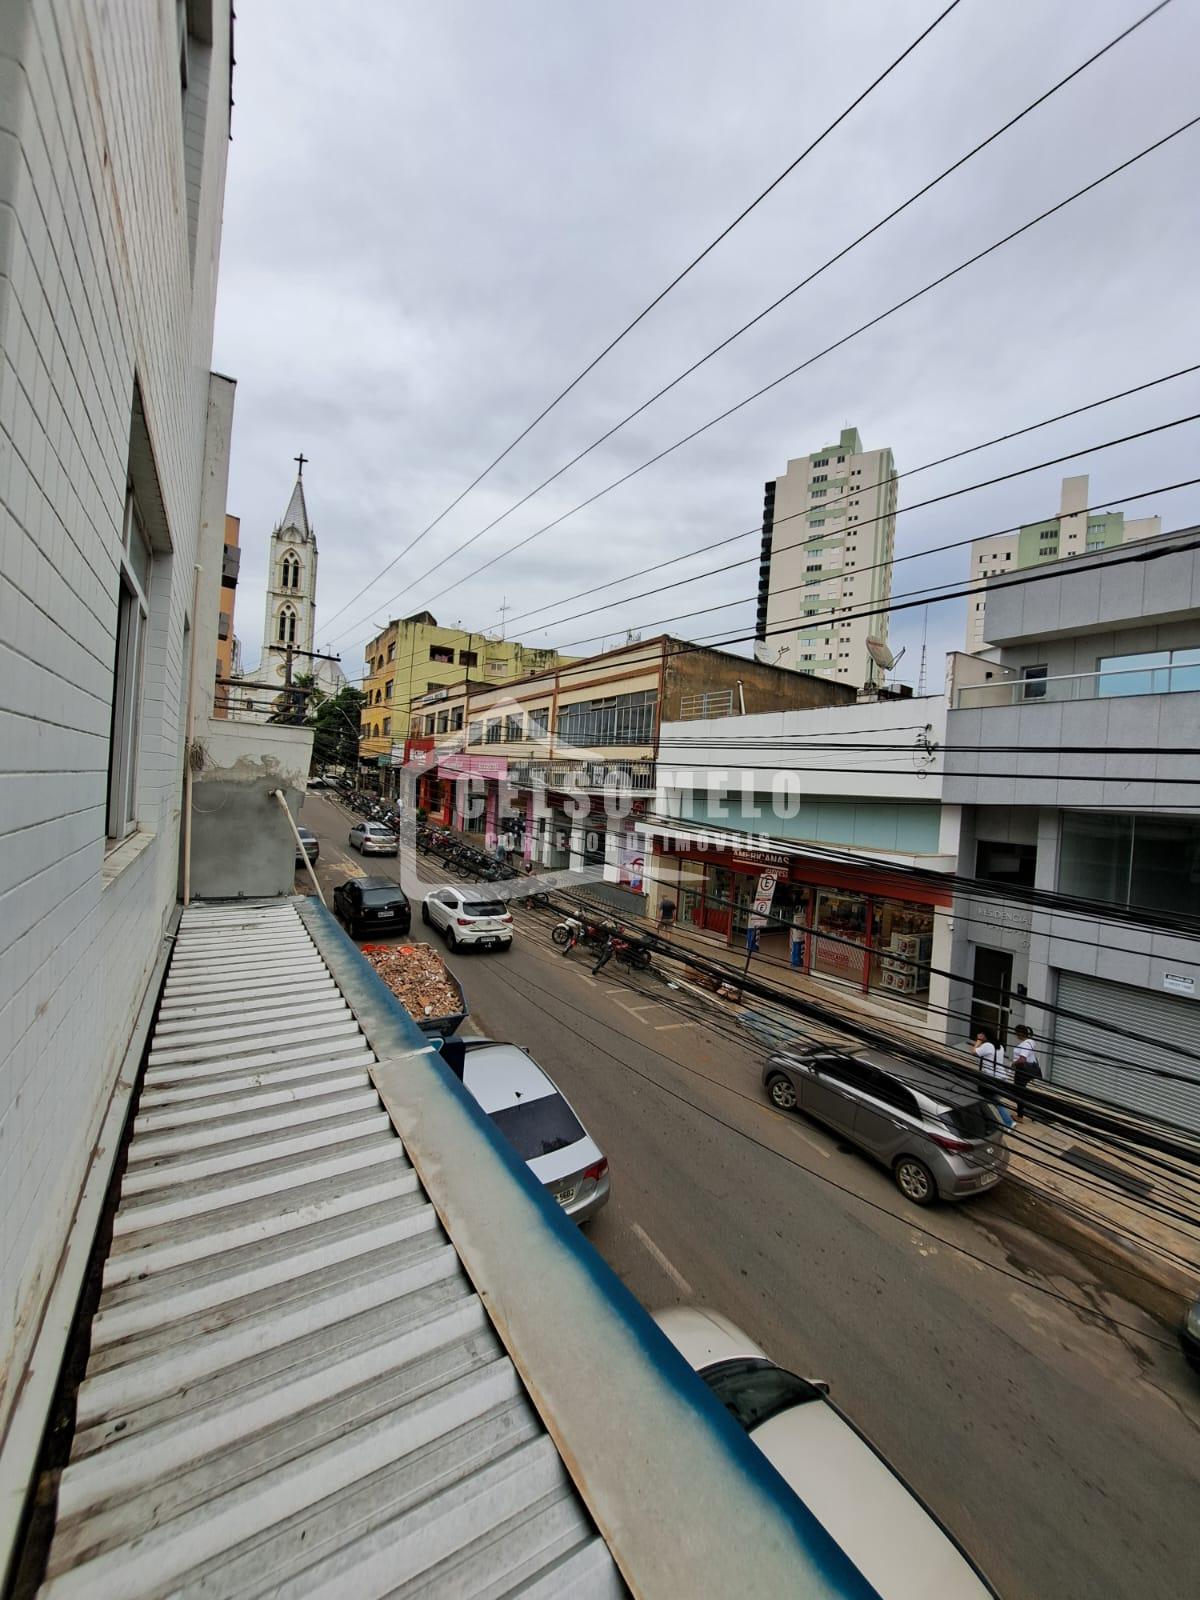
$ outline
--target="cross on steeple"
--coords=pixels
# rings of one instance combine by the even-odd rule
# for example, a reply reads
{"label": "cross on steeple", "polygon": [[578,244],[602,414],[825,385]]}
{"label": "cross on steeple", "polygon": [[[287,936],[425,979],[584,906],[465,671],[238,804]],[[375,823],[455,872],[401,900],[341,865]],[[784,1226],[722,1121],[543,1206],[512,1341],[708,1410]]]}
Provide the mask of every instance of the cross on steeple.
{"label": "cross on steeple", "polygon": [[302,451],[297,457],[293,458],[298,464],[298,476],[302,477],[304,465],[309,458],[305,458]]}

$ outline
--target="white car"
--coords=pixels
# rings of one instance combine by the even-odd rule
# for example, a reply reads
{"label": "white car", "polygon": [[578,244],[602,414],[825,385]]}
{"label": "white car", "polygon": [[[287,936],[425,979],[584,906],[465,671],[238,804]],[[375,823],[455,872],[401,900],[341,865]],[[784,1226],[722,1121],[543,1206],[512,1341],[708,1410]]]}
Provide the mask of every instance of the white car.
{"label": "white car", "polygon": [[390,855],[398,855],[398,839],[392,829],[380,823],[366,821],[355,824],[349,831],[349,845],[364,855],[368,853]]}
{"label": "white car", "polygon": [[735,1325],[715,1311],[678,1307],[653,1314],[655,1321],[883,1600],[995,1600],[996,1592],[961,1547],[848,1418],[828,1398],[827,1385],[803,1379],[777,1366]]}
{"label": "white car", "polygon": [[508,949],[513,939],[513,918],[502,901],[483,898],[480,892],[446,886],[430,892],[422,903],[422,920],[441,931],[449,948],[453,950],[461,945]]}
{"label": "white car", "polygon": [[566,1214],[579,1224],[591,1219],[609,1200],[610,1182],[608,1160],[585,1130],[572,1108],[549,1077],[521,1046],[484,1039],[462,1039],[443,1042],[442,1054],[477,1103]]}

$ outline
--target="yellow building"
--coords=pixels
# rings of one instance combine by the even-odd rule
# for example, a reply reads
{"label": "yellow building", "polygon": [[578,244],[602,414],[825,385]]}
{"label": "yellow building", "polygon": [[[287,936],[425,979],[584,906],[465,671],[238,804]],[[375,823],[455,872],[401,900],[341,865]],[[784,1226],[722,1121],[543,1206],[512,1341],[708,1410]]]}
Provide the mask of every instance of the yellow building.
{"label": "yellow building", "polygon": [[225,519],[223,560],[216,660],[216,686],[213,715],[221,719],[228,716],[230,689],[229,680],[241,671],[237,656],[234,629],[234,607],[240,560],[239,536],[240,518],[227,513]]}
{"label": "yellow building", "polygon": [[360,765],[375,767],[395,749],[401,758],[413,699],[468,684],[494,686],[570,663],[577,658],[479,632],[440,626],[429,612],[420,612],[409,618],[392,621],[366,645],[362,688],[366,699],[361,713]]}

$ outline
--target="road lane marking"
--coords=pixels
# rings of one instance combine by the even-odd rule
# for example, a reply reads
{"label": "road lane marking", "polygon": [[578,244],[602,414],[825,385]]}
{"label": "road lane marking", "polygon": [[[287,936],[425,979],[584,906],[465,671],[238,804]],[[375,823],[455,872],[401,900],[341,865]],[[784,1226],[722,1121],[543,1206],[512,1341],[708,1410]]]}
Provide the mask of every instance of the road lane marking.
{"label": "road lane marking", "polygon": [[693,1024],[686,1022],[673,1023],[654,1025],[655,1031],[669,1031],[693,1026]]}
{"label": "road lane marking", "polygon": [[648,1252],[661,1268],[681,1291],[690,1298],[695,1298],[695,1291],[687,1280],[645,1231],[639,1223],[633,1222],[632,1229]]}

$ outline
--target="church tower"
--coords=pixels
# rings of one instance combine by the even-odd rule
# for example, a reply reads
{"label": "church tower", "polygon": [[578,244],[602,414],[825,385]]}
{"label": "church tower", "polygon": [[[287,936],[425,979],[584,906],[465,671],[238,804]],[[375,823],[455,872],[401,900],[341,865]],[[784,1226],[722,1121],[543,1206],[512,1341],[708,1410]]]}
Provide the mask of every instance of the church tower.
{"label": "church tower", "polygon": [[317,546],[307,513],[302,477],[304,458],[301,453],[297,479],[284,515],[270,537],[261,677],[285,682],[288,644],[297,652],[293,659],[293,674],[307,673],[313,670],[311,655],[314,648]]}

